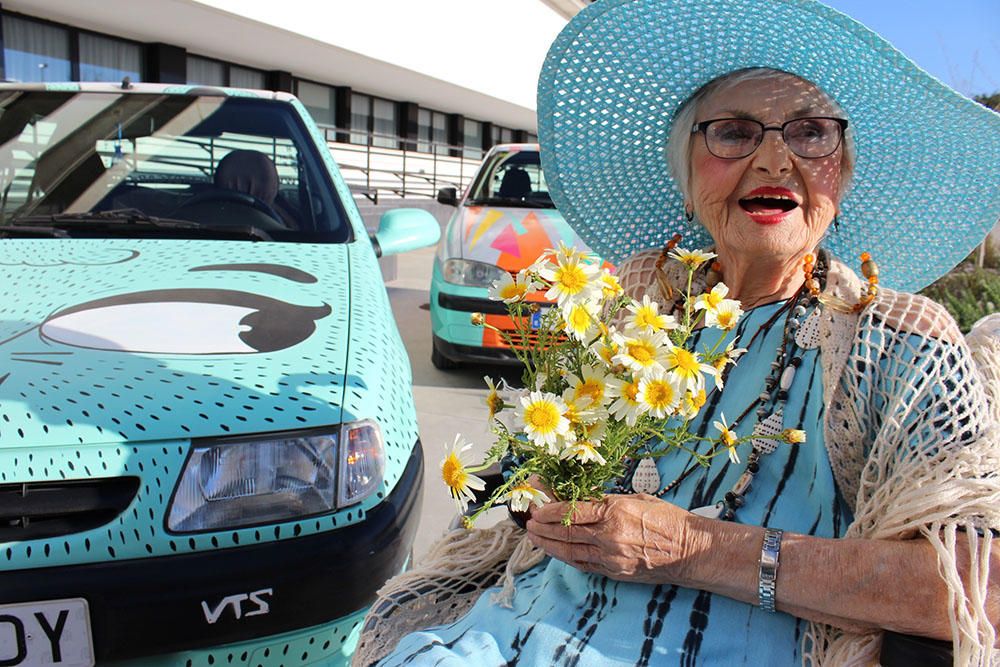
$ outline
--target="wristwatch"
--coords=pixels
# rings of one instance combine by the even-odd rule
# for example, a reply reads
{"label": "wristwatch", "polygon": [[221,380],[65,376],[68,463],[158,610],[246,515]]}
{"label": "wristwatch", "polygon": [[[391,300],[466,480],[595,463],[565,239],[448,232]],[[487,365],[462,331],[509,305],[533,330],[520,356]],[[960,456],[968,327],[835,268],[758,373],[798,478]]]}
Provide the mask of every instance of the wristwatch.
{"label": "wristwatch", "polygon": [[759,578],[758,589],[759,607],[763,610],[769,612],[775,612],[776,592],[776,583],[781,542],[783,531],[779,529],[766,528],[762,548],[759,566]]}

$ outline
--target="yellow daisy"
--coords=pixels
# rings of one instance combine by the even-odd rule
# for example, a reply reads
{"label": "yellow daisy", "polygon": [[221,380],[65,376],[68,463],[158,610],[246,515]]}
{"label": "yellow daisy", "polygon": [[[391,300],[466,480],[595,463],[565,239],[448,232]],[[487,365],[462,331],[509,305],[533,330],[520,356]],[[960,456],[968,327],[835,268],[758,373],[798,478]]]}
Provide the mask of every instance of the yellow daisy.
{"label": "yellow daisy", "polygon": [[556,301],[560,307],[564,307],[569,301],[576,302],[589,301],[599,293],[600,285],[594,279],[597,273],[597,267],[592,264],[586,263],[577,258],[573,258],[569,261],[557,263],[554,267],[550,264],[540,271],[541,276],[550,283],[550,289],[544,294],[547,299]]}
{"label": "yellow daisy", "polygon": [[738,442],[738,436],[731,430],[730,426],[726,423],[725,413],[721,413],[721,421],[714,421],[713,426],[720,431],[720,436],[719,440],[722,445],[728,449],[729,458],[733,464],[739,464],[741,461],[736,449]]}
{"label": "yellow daisy", "polygon": [[706,262],[718,256],[714,253],[697,250],[690,251],[682,248],[677,248],[670,252],[669,256],[685,265],[690,270],[695,270]]}
{"label": "yellow daisy", "polygon": [[608,398],[616,398],[609,407],[609,411],[616,419],[623,420],[630,427],[635,425],[639,417],[645,410],[638,400],[639,384],[639,378],[623,379],[611,377],[608,381]]}
{"label": "yellow daisy", "polygon": [[569,387],[572,391],[574,400],[581,401],[587,406],[600,406],[604,404],[607,391],[608,374],[597,367],[586,366],[582,367],[582,378],[570,373],[568,379]]}
{"label": "yellow daisy", "polygon": [[471,448],[473,444],[465,442],[461,435],[457,434],[440,465],[442,478],[461,513],[465,512],[469,503],[476,499],[473,490],[485,490],[485,481],[469,472],[463,454]]}
{"label": "yellow daisy", "polygon": [[508,273],[504,273],[498,280],[493,281],[489,289],[489,298],[492,300],[499,300],[509,304],[519,302],[523,300],[529,291],[535,287],[530,277],[523,269],[514,276]]}
{"label": "yellow daisy", "polygon": [[566,436],[570,429],[570,423],[565,414],[568,408],[560,397],[546,392],[534,391],[520,398],[522,406],[517,412],[519,421],[523,426],[525,434],[535,444],[539,446],[545,445],[549,452],[554,455],[558,453],[557,443],[560,438]]}
{"label": "yellow daisy", "polygon": [[665,334],[661,331],[650,334],[639,334],[632,336],[618,336],[617,342],[619,350],[611,360],[616,364],[620,364],[637,373],[644,374],[663,368],[666,355],[669,348]]}
{"label": "yellow daisy", "polygon": [[694,307],[695,311],[704,309],[712,311],[716,310],[728,294],[729,290],[725,284],[720,282],[713,287],[710,292],[704,293],[696,297]]}
{"label": "yellow daisy", "polygon": [[800,444],[806,442],[806,433],[804,430],[796,429],[785,429],[781,434],[782,441],[789,444]]}
{"label": "yellow daisy", "polygon": [[[488,387],[488,392],[485,398],[485,403],[489,411],[488,419],[493,420],[498,413],[501,412],[505,405],[504,399],[500,394],[500,390],[494,382],[489,376],[484,376],[484,380]],[[500,382],[502,387],[503,380]]]}
{"label": "yellow daisy", "polygon": [[714,310],[707,310],[705,321],[706,326],[715,327],[727,331],[733,330],[744,312],[740,307],[740,302],[735,300],[725,299],[718,304]]}
{"label": "yellow daisy", "polygon": [[515,512],[524,512],[528,510],[532,504],[540,507],[545,503],[550,501],[549,497],[543,492],[533,487],[525,481],[512,487],[510,491],[499,498],[498,502],[509,502],[510,509]]}
{"label": "yellow daisy", "polygon": [[624,291],[617,276],[613,275],[609,270],[605,269],[601,272],[600,279],[600,284],[602,292],[603,299],[611,299],[622,295]]}
{"label": "yellow daisy", "polygon": [[693,392],[690,390],[685,391],[684,396],[680,401],[679,410],[679,414],[684,418],[689,420],[695,418],[707,400],[707,396],[705,388]]}
{"label": "yellow daisy", "polygon": [[626,307],[632,314],[625,318],[626,331],[630,329],[645,333],[670,330],[678,328],[679,324],[673,315],[659,313],[659,303],[651,300],[648,295],[644,295],[642,302],[634,301]]}
{"label": "yellow daisy", "polygon": [[662,419],[671,415],[678,406],[682,393],[682,389],[673,378],[661,369],[641,379],[638,389],[637,400],[652,416]]}
{"label": "yellow daisy", "polygon": [[666,354],[663,366],[679,386],[696,391],[705,387],[704,374],[715,375],[716,371],[713,366],[702,362],[700,355],[696,352],[688,350],[680,346],[671,345],[669,350]]}
{"label": "yellow daisy", "polygon": [[586,341],[597,335],[598,330],[597,326],[599,321],[595,305],[589,302],[568,302],[566,307],[561,310],[566,332],[572,337],[582,342]]}
{"label": "yellow daisy", "polygon": [[593,443],[586,441],[578,441],[567,445],[560,454],[560,459],[575,459],[581,463],[594,462],[600,465],[606,465],[606,461],[598,451]]}

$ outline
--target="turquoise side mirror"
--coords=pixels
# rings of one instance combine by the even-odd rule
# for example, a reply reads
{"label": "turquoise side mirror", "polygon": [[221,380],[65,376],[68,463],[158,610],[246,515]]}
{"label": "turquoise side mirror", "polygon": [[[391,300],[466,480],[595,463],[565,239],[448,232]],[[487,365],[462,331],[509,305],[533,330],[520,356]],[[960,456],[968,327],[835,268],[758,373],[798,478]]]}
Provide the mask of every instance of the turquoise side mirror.
{"label": "turquoise side mirror", "polygon": [[436,244],[441,234],[439,222],[428,211],[412,208],[401,208],[388,211],[381,216],[378,231],[371,237],[377,256],[386,256],[401,253]]}

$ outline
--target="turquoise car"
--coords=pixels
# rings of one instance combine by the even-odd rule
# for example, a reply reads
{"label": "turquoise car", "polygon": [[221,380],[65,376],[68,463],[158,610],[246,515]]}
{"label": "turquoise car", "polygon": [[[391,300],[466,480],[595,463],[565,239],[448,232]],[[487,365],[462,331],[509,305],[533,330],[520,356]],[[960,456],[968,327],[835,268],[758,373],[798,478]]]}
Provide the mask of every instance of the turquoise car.
{"label": "turquoise car", "polygon": [[2,665],[339,665],[349,661],[363,613],[381,584],[407,564],[418,518],[423,462],[412,396],[410,365],[392,316],[377,257],[436,243],[440,228],[427,212],[401,209],[386,214],[371,238],[317,128],[296,98],[280,93],[127,84],[0,85],[0,646]]}

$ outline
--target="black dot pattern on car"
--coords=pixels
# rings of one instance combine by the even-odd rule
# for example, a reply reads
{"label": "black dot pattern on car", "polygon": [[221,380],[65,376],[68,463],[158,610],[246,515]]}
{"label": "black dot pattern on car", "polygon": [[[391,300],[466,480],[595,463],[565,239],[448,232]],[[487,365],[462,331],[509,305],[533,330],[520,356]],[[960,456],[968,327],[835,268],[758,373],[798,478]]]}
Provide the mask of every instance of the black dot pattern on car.
{"label": "black dot pattern on car", "polygon": [[[408,360],[395,326],[377,261],[364,240],[349,244],[287,244],[209,241],[109,240],[72,239],[5,242],[0,253],[0,484],[128,476],[140,478],[139,490],[127,510],[103,527],[61,537],[0,545],[0,563],[5,567],[37,567],[163,555],[248,544],[325,531],[363,520],[365,512],[390,491],[402,473],[417,436]],[[192,439],[312,429],[360,419],[375,419],[387,444],[384,487],[360,504],[316,518],[207,534],[177,536],[165,532],[164,515]],[[197,305],[197,316],[185,315],[179,305]]]}

